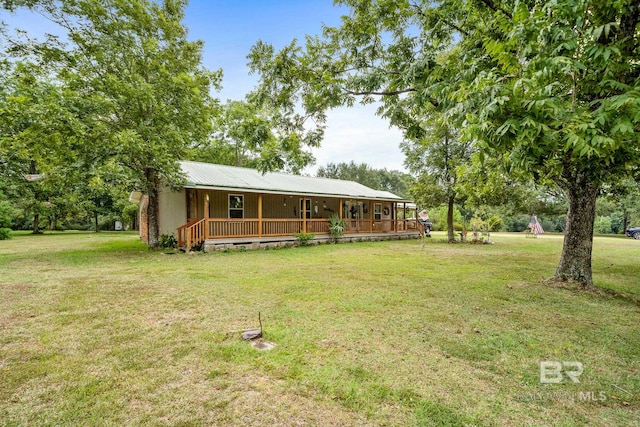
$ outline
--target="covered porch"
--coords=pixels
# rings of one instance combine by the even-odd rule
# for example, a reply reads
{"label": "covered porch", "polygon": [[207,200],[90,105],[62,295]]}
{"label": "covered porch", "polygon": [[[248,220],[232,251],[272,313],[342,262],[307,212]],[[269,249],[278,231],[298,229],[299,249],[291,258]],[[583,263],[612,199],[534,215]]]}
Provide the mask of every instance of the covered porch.
{"label": "covered porch", "polygon": [[294,242],[296,233],[314,233],[319,241],[329,239],[329,217],[335,215],[345,221],[345,238],[356,235],[362,239],[417,235],[422,232],[422,225],[414,218],[407,218],[410,202],[376,198],[347,198],[316,194],[296,194],[223,190],[200,188],[187,188],[184,192],[188,222],[177,229],[178,246],[187,250],[204,244],[208,247],[223,245],[248,245],[252,247],[279,242]]}

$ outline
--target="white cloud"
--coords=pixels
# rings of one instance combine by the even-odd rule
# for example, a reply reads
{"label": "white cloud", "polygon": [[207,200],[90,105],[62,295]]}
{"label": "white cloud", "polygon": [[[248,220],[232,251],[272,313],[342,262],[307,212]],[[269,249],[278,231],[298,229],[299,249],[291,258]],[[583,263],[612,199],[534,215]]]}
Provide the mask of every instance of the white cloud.
{"label": "white cloud", "polygon": [[319,166],[324,166],[329,163],[351,162],[365,163],[374,168],[379,169],[386,168],[390,170],[405,170],[403,165],[404,157],[398,145],[403,140],[401,132],[395,128],[390,128],[388,122],[375,115],[376,105],[358,106],[350,108],[341,108],[329,112],[324,140],[320,148],[313,150],[316,160],[316,165],[306,169],[305,173],[314,174]]}

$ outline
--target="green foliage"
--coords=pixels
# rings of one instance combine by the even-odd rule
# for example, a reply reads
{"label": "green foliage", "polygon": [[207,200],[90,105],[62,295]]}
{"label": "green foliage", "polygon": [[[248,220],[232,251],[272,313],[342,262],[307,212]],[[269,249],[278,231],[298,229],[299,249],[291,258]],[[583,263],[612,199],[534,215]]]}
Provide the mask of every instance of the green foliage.
{"label": "green foliage", "polygon": [[[401,144],[401,148],[406,157],[406,163],[410,171],[415,175],[419,177],[418,182],[419,191],[434,203],[446,203],[450,197],[457,203],[464,201],[464,196],[460,194],[458,186],[459,174],[463,166],[471,160],[473,146],[468,142],[460,140],[459,134],[438,112],[433,112],[424,123],[418,139],[406,139]],[[430,185],[419,185],[428,181]],[[420,177],[424,174],[428,177]]]}
{"label": "green foliage", "polygon": [[[185,157],[188,147],[210,136],[214,101],[209,94],[210,87],[218,87],[221,76],[219,72],[212,73],[201,66],[202,42],[187,40],[187,30],[182,23],[186,2],[180,0],[163,4],[141,0],[130,1],[112,0],[84,0],[79,2],[35,3],[34,10],[46,17],[68,36],[68,43],[63,45],[50,38],[34,49],[27,40],[12,46],[12,52],[36,52],[34,59],[49,66],[41,79],[45,82],[52,80],[55,84],[34,84],[35,89],[54,87],[48,91],[49,97],[31,97],[26,99],[43,99],[33,103],[35,112],[47,120],[39,126],[36,120],[29,122],[28,142],[32,143],[42,136],[65,148],[60,153],[68,153],[73,157],[74,169],[89,173],[79,181],[89,182],[95,178],[102,179],[98,172],[105,166],[126,178],[130,185],[148,193],[150,197],[149,219],[150,243],[153,247],[157,242],[157,211],[156,196],[161,183],[172,185],[182,181],[176,161]],[[98,208],[104,207],[105,193],[90,187]],[[28,161],[37,151],[33,150],[24,156]],[[21,140],[14,136],[11,141],[14,146]],[[49,163],[37,161],[40,168]]]}
{"label": "green foliage", "polygon": [[178,244],[176,237],[172,234],[162,234],[159,239],[159,242],[158,247],[161,248],[170,248],[172,249],[177,247],[177,242]]}
{"label": "green foliage", "polygon": [[[297,172],[314,159],[305,149],[319,145],[320,136],[312,131],[307,133],[302,119],[290,129],[287,117],[268,117],[263,110],[265,102],[230,102],[221,107],[210,92],[220,87],[222,71],[211,72],[202,66],[202,42],[190,38],[183,22],[187,0],[154,1],[142,0],[86,0],[58,2],[44,1],[0,1],[0,9],[26,8],[46,18],[64,43],[52,36],[39,41],[30,34],[8,38],[0,25],[0,49],[7,60],[0,63],[0,186],[8,185],[7,196],[24,217],[19,221],[39,229],[39,221],[48,221],[52,229],[71,224],[82,226],[121,219],[127,194],[134,189],[143,191],[150,196],[149,213],[150,246],[157,244],[157,193],[161,185],[179,185],[183,180],[176,161],[188,158],[254,167],[269,170],[288,168]],[[46,181],[25,183],[24,174],[46,174]]]}
{"label": "green foliage", "polygon": [[334,242],[343,236],[345,231],[346,226],[346,222],[337,215],[333,213],[328,219],[329,226],[328,227],[330,236]]}
{"label": "green foliage", "polygon": [[9,228],[0,228],[0,240],[6,240],[11,238],[11,234],[12,230]]}
{"label": "green foliage", "polygon": [[640,181],[628,179],[608,188],[603,197],[599,198],[596,207],[596,214],[600,216],[610,216],[612,223],[611,227],[614,233],[623,233],[626,228],[640,223],[640,203],[637,202],[640,200]]}
{"label": "green foliage", "polygon": [[[429,209],[429,215],[431,220],[433,224],[432,229],[434,231],[447,231],[447,205],[440,205],[434,208]],[[454,208],[453,215],[454,223],[460,225],[456,228],[454,224],[454,231],[456,229],[461,230],[464,219],[461,212],[459,208]]]}
{"label": "green foliage", "polygon": [[[510,170],[520,170],[539,183],[553,182],[565,192],[570,205],[566,240],[556,278],[591,285],[591,239],[594,217],[579,212],[591,212],[599,190],[630,175],[640,164],[640,87],[639,38],[640,5],[631,0],[605,0],[597,3],[562,0],[554,2],[472,2],[457,0],[442,2],[422,2],[375,0],[364,3],[352,0],[338,2],[350,9],[339,27],[324,27],[322,37],[306,37],[304,47],[294,41],[279,52],[261,42],[254,46],[249,57],[252,71],[260,74],[261,83],[257,93],[290,109],[299,104],[308,115],[324,122],[326,109],[341,105],[351,106],[358,100],[365,104],[381,100],[378,112],[404,131],[406,140],[418,143],[441,131],[460,134],[452,139],[473,145],[479,163],[488,158],[504,161]],[[445,170],[448,185],[454,184],[453,169]]]}
{"label": "green foliage", "polygon": [[[214,131],[211,139],[194,145],[189,153],[189,159],[213,163],[270,170],[288,167],[293,170],[298,170],[307,165],[310,160],[296,157],[293,152],[284,150],[279,153],[280,158],[275,163],[266,158],[269,151],[264,147],[272,147],[277,140],[268,117],[259,108],[255,103],[244,101],[234,101],[230,100],[225,104],[220,106],[213,120]],[[270,168],[266,168],[266,164],[271,164]]]}
{"label": "green foliage", "polygon": [[612,233],[612,221],[611,217],[607,216],[598,216],[595,221],[594,228],[594,233],[599,234],[608,234]]}
{"label": "green foliage", "polygon": [[409,197],[410,194],[409,190],[415,179],[409,174],[399,171],[383,169],[374,169],[365,163],[357,164],[353,161],[349,163],[342,162],[337,164],[330,163],[325,166],[318,169],[317,176],[322,177],[354,181],[374,189],[388,191],[402,197]]}
{"label": "green foliage", "polygon": [[12,223],[12,219],[15,215],[17,213],[15,208],[13,208],[12,204],[7,200],[0,189],[0,228],[10,227]]}
{"label": "green foliage", "polygon": [[300,232],[294,235],[299,246],[309,246],[315,237],[315,233],[307,233],[303,231],[300,231]]}

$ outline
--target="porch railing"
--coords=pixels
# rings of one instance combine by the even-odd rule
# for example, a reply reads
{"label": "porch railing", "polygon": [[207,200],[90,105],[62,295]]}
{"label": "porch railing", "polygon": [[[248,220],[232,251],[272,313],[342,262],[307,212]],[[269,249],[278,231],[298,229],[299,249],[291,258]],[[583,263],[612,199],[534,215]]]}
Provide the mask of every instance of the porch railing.
{"label": "porch railing", "polygon": [[262,219],[262,236],[280,236],[293,235],[299,233],[303,228],[303,219]]}
{"label": "porch railing", "polygon": [[258,236],[258,219],[208,219],[207,224],[208,238]]}
{"label": "porch railing", "polygon": [[[184,247],[188,250],[208,239],[224,238],[257,237],[292,236],[302,231],[317,234],[329,234],[329,225],[327,219],[274,219],[270,218],[256,219],[230,219],[208,218],[210,219],[195,220],[178,228],[178,243],[180,247]],[[421,231],[419,223],[414,219],[402,220],[388,219],[382,220],[360,219],[345,219],[345,234],[364,233],[406,232]]]}
{"label": "porch railing", "polygon": [[192,248],[202,243],[206,240],[205,225],[206,219],[196,220],[191,221],[184,225],[178,228],[178,247],[182,248],[183,246],[188,251]]}

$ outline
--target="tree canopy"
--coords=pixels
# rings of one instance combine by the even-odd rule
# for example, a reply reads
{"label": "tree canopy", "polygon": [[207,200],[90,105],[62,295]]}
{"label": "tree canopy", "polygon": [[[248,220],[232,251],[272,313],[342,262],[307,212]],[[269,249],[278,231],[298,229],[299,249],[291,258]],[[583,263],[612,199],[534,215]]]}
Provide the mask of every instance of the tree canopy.
{"label": "tree canopy", "polygon": [[[59,3],[52,1],[35,2],[32,6],[58,25],[65,34],[67,42],[63,43],[52,37],[40,43],[29,40],[15,42],[10,50],[19,60],[49,65],[50,73],[41,79],[58,88],[63,93],[57,106],[63,113],[68,133],[60,140],[67,152],[77,155],[76,167],[97,172],[104,167],[124,167],[122,179],[134,182],[136,187],[149,195],[149,244],[155,246],[158,240],[157,213],[157,194],[161,185],[175,185],[181,181],[177,160],[185,158],[188,148],[196,141],[206,140],[211,132],[211,116],[215,102],[209,91],[219,85],[221,72],[210,72],[201,66],[202,42],[187,40],[187,30],[182,23],[186,1],[167,0],[160,3],[144,0],[110,0],[104,1],[76,0]],[[49,119],[42,124],[48,124],[54,121],[51,113],[42,109],[48,105],[38,101],[34,107]],[[46,129],[38,133],[30,132],[25,140],[32,145],[47,133]],[[19,138],[13,137],[10,142],[15,145]]]}
{"label": "tree canopy", "polygon": [[562,256],[554,278],[592,286],[591,253],[596,198],[603,186],[624,178],[638,169],[640,155],[640,73],[639,30],[640,6],[633,0],[521,2],[482,0],[475,2],[454,0],[436,3],[416,0],[344,0],[336,2],[351,9],[338,28],[325,27],[322,36],[307,37],[303,47],[294,42],[278,53],[262,42],[255,45],[250,56],[253,69],[261,74],[262,84],[258,90],[263,98],[282,99],[287,109],[296,101],[308,115],[323,119],[325,110],[340,105],[351,105],[358,100],[365,103],[381,100],[378,112],[414,139],[421,136],[420,122],[438,112],[459,131],[462,139],[474,143],[482,157],[505,157],[512,167],[530,173],[536,180],[551,180],[561,187],[570,201]]}

